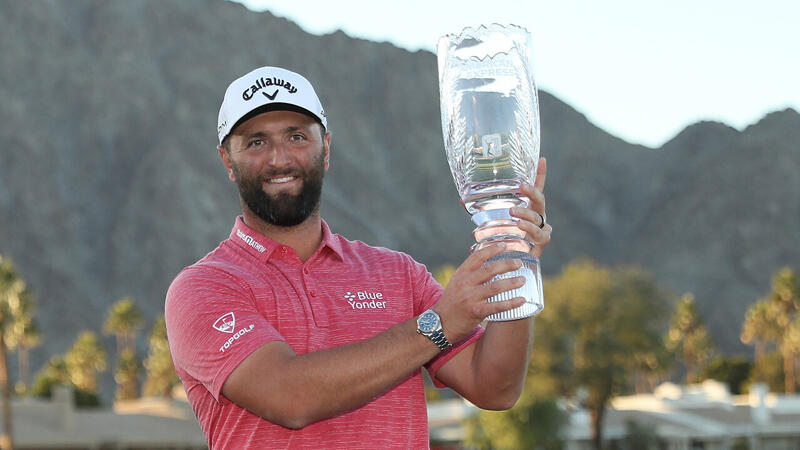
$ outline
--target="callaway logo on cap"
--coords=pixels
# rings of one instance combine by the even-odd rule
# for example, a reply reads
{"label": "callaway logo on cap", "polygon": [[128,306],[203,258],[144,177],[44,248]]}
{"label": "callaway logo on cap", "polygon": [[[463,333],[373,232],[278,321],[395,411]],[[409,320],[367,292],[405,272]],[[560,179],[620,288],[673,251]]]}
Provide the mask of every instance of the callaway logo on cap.
{"label": "callaway logo on cap", "polygon": [[295,110],[305,113],[315,118],[327,129],[327,121],[321,103],[309,81],[299,74],[278,67],[261,67],[237,79],[230,84],[225,93],[218,117],[218,136],[220,144],[239,122],[251,117],[253,113],[284,109]]}

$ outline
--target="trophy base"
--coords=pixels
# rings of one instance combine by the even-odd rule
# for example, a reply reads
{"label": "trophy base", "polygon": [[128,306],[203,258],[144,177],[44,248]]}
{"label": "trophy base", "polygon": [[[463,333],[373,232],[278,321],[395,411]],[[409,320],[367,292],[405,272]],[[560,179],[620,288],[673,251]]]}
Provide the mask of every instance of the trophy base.
{"label": "trophy base", "polygon": [[522,268],[495,276],[492,281],[520,276],[525,277],[526,281],[522,287],[501,293],[486,300],[490,302],[509,300],[516,297],[525,297],[525,303],[514,309],[491,315],[486,319],[490,321],[508,321],[522,319],[536,315],[543,310],[544,303],[539,259],[532,256],[529,252],[534,244],[525,239],[526,233],[516,227],[517,219],[509,215],[509,209],[495,209],[482,211],[472,216],[472,220],[478,227],[474,230],[473,235],[477,243],[472,247],[472,251],[494,243],[501,242],[506,243],[506,251],[488,260],[493,261],[508,259],[518,259],[522,261]]}
{"label": "trophy base", "polygon": [[526,252],[516,251],[507,251],[488,260],[495,261],[509,259],[518,259],[522,261],[522,268],[495,276],[492,281],[520,276],[524,276],[526,280],[522,287],[504,292],[486,300],[492,302],[509,300],[518,297],[525,297],[525,303],[513,309],[487,316],[487,321],[509,321],[521,319],[533,316],[543,310],[544,304],[539,260]]}

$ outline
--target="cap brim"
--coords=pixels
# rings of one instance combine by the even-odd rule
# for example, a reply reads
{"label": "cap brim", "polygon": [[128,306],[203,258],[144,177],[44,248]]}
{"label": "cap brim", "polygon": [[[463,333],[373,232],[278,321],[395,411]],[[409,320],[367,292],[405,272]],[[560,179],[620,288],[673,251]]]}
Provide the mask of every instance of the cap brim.
{"label": "cap brim", "polygon": [[234,133],[235,129],[241,124],[254,117],[261,114],[272,111],[291,111],[303,114],[311,117],[323,127],[325,131],[325,127],[321,122],[320,118],[307,109],[288,103],[275,102],[260,106],[251,111],[243,116],[233,125],[228,133],[225,137],[227,137]]}

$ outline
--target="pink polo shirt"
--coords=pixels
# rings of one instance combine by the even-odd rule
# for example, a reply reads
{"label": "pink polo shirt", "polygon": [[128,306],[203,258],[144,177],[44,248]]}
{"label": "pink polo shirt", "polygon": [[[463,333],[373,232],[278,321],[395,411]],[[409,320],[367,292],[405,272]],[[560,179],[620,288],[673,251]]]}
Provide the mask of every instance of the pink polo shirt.
{"label": "pink polo shirt", "polygon": [[[278,340],[287,342],[297,354],[318,351],[365,340],[399,323],[416,316],[436,303],[443,290],[424,267],[405,254],[373,247],[332,234],[323,221],[323,240],[318,250],[303,264],[292,248],[280,245],[246,226],[239,216],[228,239],[198,262],[182,271],[171,284],[166,299],[166,318],[169,342],[176,370],[183,383],[193,409],[212,449],[273,448],[427,448],[429,444],[425,399],[420,369],[398,385],[359,409],[294,430],[274,424],[232,403],[220,393],[224,382],[237,365],[263,344]],[[435,373],[452,356],[483,334],[479,327],[471,336],[429,362],[427,368],[436,382]]]}

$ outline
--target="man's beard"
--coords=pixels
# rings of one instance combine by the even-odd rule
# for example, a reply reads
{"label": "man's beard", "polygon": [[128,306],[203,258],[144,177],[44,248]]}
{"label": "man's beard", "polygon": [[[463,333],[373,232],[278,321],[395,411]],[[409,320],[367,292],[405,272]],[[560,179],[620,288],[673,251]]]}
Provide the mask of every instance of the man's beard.
{"label": "man's beard", "polygon": [[[297,225],[304,221],[313,213],[318,212],[324,174],[324,166],[323,151],[315,157],[309,169],[299,171],[274,171],[249,177],[242,176],[236,165],[232,165],[241,198],[252,212],[264,221],[270,224],[283,227],[289,227]],[[281,193],[271,196],[264,191],[262,185],[268,178],[276,178],[284,175],[301,176],[302,182],[301,191],[296,195],[285,193]]]}

